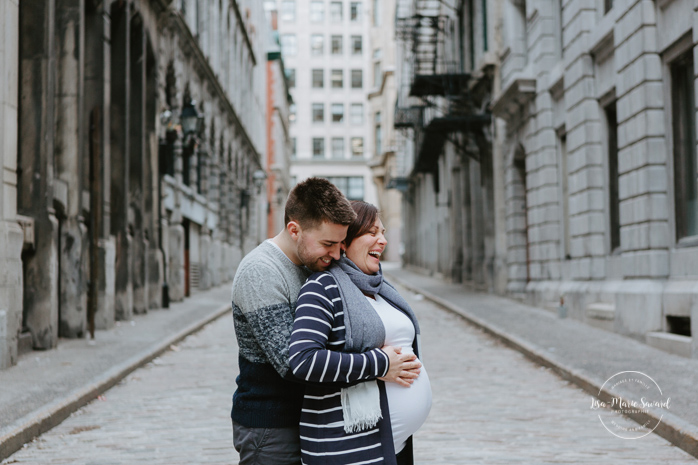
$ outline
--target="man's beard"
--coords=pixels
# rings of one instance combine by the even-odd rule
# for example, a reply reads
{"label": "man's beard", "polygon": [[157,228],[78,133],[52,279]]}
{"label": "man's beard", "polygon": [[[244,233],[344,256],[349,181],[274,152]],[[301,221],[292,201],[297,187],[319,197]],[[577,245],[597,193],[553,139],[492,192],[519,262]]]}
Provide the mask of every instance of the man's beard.
{"label": "man's beard", "polygon": [[307,250],[301,242],[298,249],[298,256],[302,264],[314,272],[323,271],[327,268],[318,263],[321,257],[313,257],[307,254]]}

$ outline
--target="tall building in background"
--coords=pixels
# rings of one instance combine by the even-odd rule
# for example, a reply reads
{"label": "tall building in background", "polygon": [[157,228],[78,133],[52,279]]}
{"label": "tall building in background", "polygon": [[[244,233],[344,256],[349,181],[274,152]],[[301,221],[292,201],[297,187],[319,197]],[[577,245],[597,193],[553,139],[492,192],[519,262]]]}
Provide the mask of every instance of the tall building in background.
{"label": "tall building in background", "polygon": [[326,177],[341,189],[349,199],[358,199],[377,204],[376,191],[367,162],[372,156],[368,142],[371,124],[368,111],[367,92],[370,86],[368,34],[369,22],[365,2],[357,1],[296,0],[278,0],[280,40],[293,101],[290,129],[292,149],[291,175],[296,182],[311,176]]}

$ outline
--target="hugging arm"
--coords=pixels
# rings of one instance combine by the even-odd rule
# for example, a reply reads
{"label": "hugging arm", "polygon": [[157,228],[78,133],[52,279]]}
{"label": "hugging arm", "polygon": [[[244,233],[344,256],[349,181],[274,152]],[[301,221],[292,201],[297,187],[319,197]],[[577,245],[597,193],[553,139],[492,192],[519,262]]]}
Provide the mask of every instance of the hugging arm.
{"label": "hugging arm", "polygon": [[346,353],[330,350],[334,344],[338,349],[344,345],[344,341],[330,342],[330,333],[345,328],[341,327],[335,328],[335,304],[324,287],[334,283],[328,275],[324,275],[315,280],[309,280],[302,289],[298,299],[289,352],[290,369],[294,376],[305,381],[325,383],[349,383],[382,377],[388,373],[390,361],[387,353],[381,349],[375,349],[362,353]]}
{"label": "hugging arm", "polygon": [[385,381],[395,382],[408,387],[418,375],[421,365],[412,354],[403,355],[393,347],[376,348],[360,354],[340,352],[332,349],[334,345],[336,350],[344,346],[344,341],[330,341],[331,332],[344,330],[344,326],[335,327],[335,305],[341,305],[338,298],[328,295],[325,285],[332,287],[334,282],[329,275],[323,275],[314,280],[310,280],[304,285],[298,300],[290,344],[289,357],[291,372],[294,376],[307,382],[350,384],[365,380],[379,378]]}

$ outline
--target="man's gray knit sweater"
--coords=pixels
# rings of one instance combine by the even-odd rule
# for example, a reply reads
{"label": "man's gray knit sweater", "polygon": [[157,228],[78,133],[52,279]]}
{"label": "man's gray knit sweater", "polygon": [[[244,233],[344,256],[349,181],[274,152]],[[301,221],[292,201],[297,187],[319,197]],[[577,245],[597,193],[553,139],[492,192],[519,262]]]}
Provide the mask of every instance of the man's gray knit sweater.
{"label": "man's gray knit sweater", "polygon": [[272,428],[298,426],[304,389],[302,385],[284,378],[289,368],[288,346],[293,325],[296,302],[300,290],[310,272],[304,267],[295,265],[271,240],[266,240],[242,259],[235,276],[232,291],[232,304],[235,328],[239,349],[239,360],[240,374],[236,380],[238,386],[233,398],[232,420],[244,426],[258,428]]}

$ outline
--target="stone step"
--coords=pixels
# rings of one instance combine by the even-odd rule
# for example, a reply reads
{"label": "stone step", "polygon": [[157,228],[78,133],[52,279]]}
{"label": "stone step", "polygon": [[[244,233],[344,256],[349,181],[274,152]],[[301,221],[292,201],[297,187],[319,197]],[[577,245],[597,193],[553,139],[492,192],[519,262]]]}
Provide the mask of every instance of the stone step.
{"label": "stone step", "polygon": [[600,320],[614,320],[615,316],[615,305],[610,303],[598,302],[587,305],[586,310],[586,317],[588,318]]}
{"label": "stone step", "polygon": [[27,332],[19,334],[18,341],[18,356],[20,356],[30,352],[33,350],[33,342],[31,333]]}
{"label": "stone step", "polygon": [[651,332],[646,334],[646,343],[651,346],[664,351],[670,353],[684,357],[691,358],[691,351],[692,337],[678,335],[670,333],[660,332]]}
{"label": "stone step", "polygon": [[586,306],[585,313],[585,322],[591,326],[611,332],[614,332],[615,306],[614,304],[603,302],[595,302]]}

